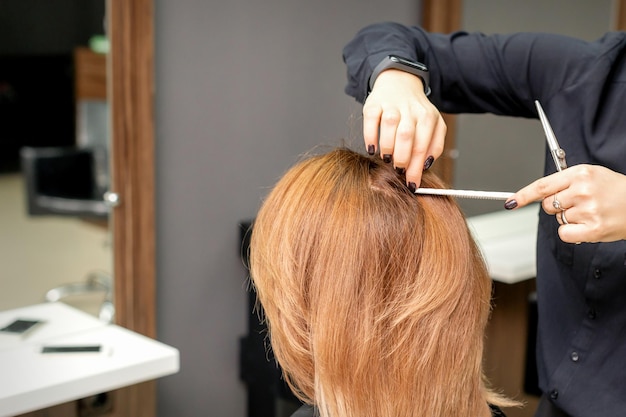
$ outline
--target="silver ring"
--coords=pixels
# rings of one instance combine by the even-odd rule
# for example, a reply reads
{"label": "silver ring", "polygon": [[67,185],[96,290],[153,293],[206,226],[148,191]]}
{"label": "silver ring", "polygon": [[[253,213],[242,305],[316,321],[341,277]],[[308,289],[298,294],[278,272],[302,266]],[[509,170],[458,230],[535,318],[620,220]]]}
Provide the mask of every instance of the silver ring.
{"label": "silver ring", "polygon": [[569,224],[569,223],[566,218],[565,213],[566,210],[564,209],[560,212],[561,214],[561,219],[564,225],[565,223],[565,225]]}
{"label": "silver ring", "polygon": [[562,210],[562,207],[560,202],[558,201],[557,196],[555,193],[553,203],[552,202],[553,207],[557,210]]}

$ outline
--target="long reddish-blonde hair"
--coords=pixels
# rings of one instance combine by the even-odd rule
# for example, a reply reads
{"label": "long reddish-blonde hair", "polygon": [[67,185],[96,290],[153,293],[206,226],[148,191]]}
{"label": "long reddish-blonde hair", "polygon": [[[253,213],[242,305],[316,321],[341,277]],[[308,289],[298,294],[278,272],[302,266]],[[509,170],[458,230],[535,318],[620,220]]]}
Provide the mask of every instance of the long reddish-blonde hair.
{"label": "long reddish-blonde hair", "polygon": [[[491,281],[459,207],[451,198],[413,195],[389,163],[342,148],[303,160],[285,174],[265,200],[253,225],[250,250],[251,276],[264,312],[270,335],[271,347],[289,385],[300,399],[317,407],[322,417],[397,417],[490,416],[488,404],[509,405],[513,403],[486,389],[482,369],[483,337],[490,310]],[[422,184],[427,187],[442,187],[441,181],[434,174],[424,173]]]}

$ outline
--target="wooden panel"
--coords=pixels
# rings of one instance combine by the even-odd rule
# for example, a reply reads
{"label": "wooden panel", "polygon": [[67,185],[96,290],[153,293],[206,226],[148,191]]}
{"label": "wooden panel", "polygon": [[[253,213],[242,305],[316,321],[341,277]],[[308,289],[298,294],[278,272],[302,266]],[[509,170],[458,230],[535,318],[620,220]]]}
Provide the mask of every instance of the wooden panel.
{"label": "wooden panel", "polygon": [[154,202],[153,89],[152,0],[135,0],[130,2],[109,0],[109,13],[111,49],[109,66],[112,76],[110,86],[112,129],[112,190],[120,195],[121,204],[113,210],[113,230],[115,254],[114,265],[117,324],[150,337],[155,337],[155,291],[154,287],[155,267]]}
{"label": "wooden panel", "polygon": [[535,291],[535,279],[513,284],[494,282],[494,292],[493,297],[494,307],[486,333],[485,356],[485,372],[493,388],[502,392],[509,397],[525,402],[526,406],[522,408],[511,408],[504,410],[507,417],[532,417],[538,402],[538,397],[524,393],[524,383],[526,360],[527,341],[529,326],[529,318],[528,299],[530,294]]}
{"label": "wooden panel", "polygon": [[[422,0],[422,26],[427,30],[432,32],[449,33],[460,29],[461,25],[462,7],[462,0]],[[447,185],[452,186],[454,175],[454,157],[456,153],[456,117],[449,114],[442,114],[448,128],[443,155],[439,158],[433,166],[432,170],[438,174],[444,181]]]}
{"label": "wooden panel", "polygon": [[422,3],[423,21],[422,25],[427,30],[432,32],[449,33],[460,29],[462,18],[462,0],[424,0]]}
{"label": "wooden panel", "polygon": [[[121,204],[114,209],[112,225],[113,233],[116,322],[122,326],[150,337],[156,337],[155,286],[155,226],[154,203],[154,157],[153,86],[154,80],[153,57],[153,0],[135,0],[131,1],[107,0],[107,12],[108,30],[111,47],[108,64],[111,81],[108,86],[111,106],[112,134],[112,190],[119,193]],[[113,416],[118,417],[154,417],[156,413],[156,383],[152,381],[115,391]]]}
{"label": "wooden panel", "polygon": [[106,56],[106,55],[96,53],[85,47],[79,47],[74,50],[75,88],[75,92],[76,100],[87,99],[101,99],[106,100],[107,96]]}
{"label": "wooden panel", "polygon": [[78,415],[77,408],[79,403],[75,402],[69,402],[71,403],[66,403],[40,410],[28,413],[22,414],[15,417],[77,417]]}
{"label": "wooden panel", "polygon": [[615,0],[615,4],[614,13],[615,15],[613,20],[614,22],[614,30],[620,30],[622,31],[626,30],[626,0]]}

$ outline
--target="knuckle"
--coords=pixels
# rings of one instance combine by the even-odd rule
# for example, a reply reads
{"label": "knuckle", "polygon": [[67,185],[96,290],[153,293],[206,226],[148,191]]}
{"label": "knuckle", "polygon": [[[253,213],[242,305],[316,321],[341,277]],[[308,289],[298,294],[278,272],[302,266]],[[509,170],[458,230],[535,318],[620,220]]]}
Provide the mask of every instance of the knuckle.
{"label": "knuckle", "polygon": [[589,238],[585,239],[591,242],[597,242],[602,240],[602,230],[596,225],[590,228],[588,233],[588,237]]}
{"label": "knuckle", "polygon": [[411,151],[412,156],[416,156],[425,154],[429,148],[429,144],[422,141],[417,141],[414,145]]}
{"label": "knuckle", "polygon": [[378,118],[381,112],[381,108],[379,105],[375,104],[369,104],[366,102],[363,107],[362,112],[364,117],[367,118]]}
{"label": "knuckle", "polygon": [[537,191],[542,195],[544,195],[548,194],[547,189],[548,191],[549,185],[549,184],[548,180],[544,177],[537,180],[535,184],[536,186]]}
{"label": "knuckle", "polygon": [[[587,198],[593,197],[594,193],[593,187],[586,183],[582,184],[581,183],[579,187],[578,188],[578,195],[582,197]],[[597,207],[593,207],[594,209]],[[593,204],[595,203],[590,203]]]}
{"label": "knuckle", "polygon": [[573,173],[574,173],[572,180],[577,186],[581,190],[585,190],[589,188],[593,181],[594,173],[590,166],[586,165],[579,165],[574,167]]}
{"label": "knuckle", "polygon": [[445,149],[445,147],[444,143],[440,141],[437,141],[431,144],[431,145],[433,156],[438,156],[442,155]]}
{"label": "knuckle", "polygon": [[418,148],[419,147],[413,147],[411,151],[411,159],[417,159],[418,156],[423,154],[423,152],[420,152]]}
{"label": "knuckle", "polygon": [[385,111],[382,116],[382,122],[387,125],[395,125],[399,123],[401,117],[399,112],[395,111]]}
{"label": "knuckle", "polygon": [[448,129],[448,127],[445,121],[441,115],[439,115],[439,120],[437,125],[438,129],[440,129],[444,137],[447,133]]}
{"label": "knuckle", "polygon": [[429,124],[433,126],[437,124],[439,114],[429,110],[429,109],[420,108],[417,112],[417,118],[420,123],[425,124]]}
{"label": "knuckle", "polygon": [[576,171],[575,171],[577,179],[587,179],[591,177],[593,172],[590,166],[585,164],[580,165],[576,166]]}
{"label": "knuckle", "polygon": [[414,129],[409,126],[400,126],[397,130],[396,135],[397,139],[404,142],[412,142],[415,136],[415,129]]}

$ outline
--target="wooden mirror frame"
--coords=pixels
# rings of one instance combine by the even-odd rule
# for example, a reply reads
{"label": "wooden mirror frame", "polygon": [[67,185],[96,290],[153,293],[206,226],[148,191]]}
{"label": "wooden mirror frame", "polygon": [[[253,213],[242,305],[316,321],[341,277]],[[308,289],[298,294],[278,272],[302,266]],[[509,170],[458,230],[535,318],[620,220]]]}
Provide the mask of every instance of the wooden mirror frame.
{"label": "wooden mirror frame", "polygon": [[112,190],[120,196],[120,205],[113,210],[112,224],[114,260],[116,323],[150,337],[155,337],[155,257],[154,174],[154,134],[153,101],[154,95],[153,0],[108,0],[107,15],[111,47],[108,65],[110,74],[109,95],[111,106]]}
{"label": "wooden mirror frame", "polygon": [[[107,31],[111,46],[107,65],[109,74],[108,93],[111,111],[111,190],[119,195],[120,205],[114,208],[110,223],[112,232],[114,284],[116,323],[124,327],[152,338],[156,337],[155,281],[156,275],[155,267],[154,116],[154,17],[153,0],[107,0]],[[114,417],[154,417],[156,413],[156,386],[154,380],[115,391]]]}

